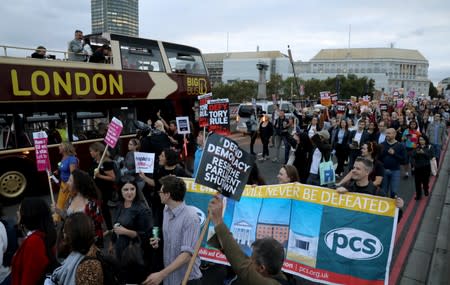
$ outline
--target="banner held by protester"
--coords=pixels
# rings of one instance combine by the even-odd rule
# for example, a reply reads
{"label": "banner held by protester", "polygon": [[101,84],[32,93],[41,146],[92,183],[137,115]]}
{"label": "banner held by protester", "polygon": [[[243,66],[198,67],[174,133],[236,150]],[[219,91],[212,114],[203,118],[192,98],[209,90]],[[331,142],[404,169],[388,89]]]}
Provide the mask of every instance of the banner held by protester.
{"label": "banner held by protester", "polygon": [[[283,271],[314,281],[327,284],[350,284],[387,285],[389,281],[389,271],[394,245],[398,213],[394,199],[355,193],[340,194],[331,189],[297,183],[275,185],[253,186],[247,185],[239,203],[230,199],[225,199],[224,222],[230,230],[244,252],[250,257],[252,250],[251,244],[257,239],[271,236],[279,241],[287,251],[283,267]],[[197,208],[200,217],[208,214],[208,203],[216,191],[185,178],[187,186],[186,203]],[[202,240],[199,256],[204,260],[222,264],[229,264],[221,250],[207,246],[207,241],[214,233],[214,226],[210,224],[207,238]]]}

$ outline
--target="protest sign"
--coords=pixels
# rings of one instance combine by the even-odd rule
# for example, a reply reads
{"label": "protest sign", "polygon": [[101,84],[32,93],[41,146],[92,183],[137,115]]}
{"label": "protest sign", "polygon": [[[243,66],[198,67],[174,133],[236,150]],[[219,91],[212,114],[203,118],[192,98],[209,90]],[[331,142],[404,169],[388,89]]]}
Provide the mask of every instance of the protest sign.
{"label": "protest sign", "polygon": [[208,93],[206,94],[205,94],[198,96],[199,104],[199,126],[202,127],[207,127],[209,123],[208,104],[208,100],[211,100],[212,98],[212,93]]}
{"label": "protest sign", "polygon": [[337,113],[340,114],[344,114],[346,110],[346,102],[342,101],[338,101],[337,104]]}
{"label": "protest sign", "polygon": [[381,102],[379,106],[380,110],[381,111],[386,111],[388,110],[388,106],[387,103],[383,102],[382,103]]}
{"label": "protest sign", "polygon": [[145,173],[153,173],[154,169],[155,154],[154,153],[134,152],[135,166],[135,172],[138,173],[142,172]]}
{"label": "protest sign", "polygon": [[47,145],[47,139],[48,141],[47,134],[43,131],[39,131],[41,132],[33,132],[33,137],[35,149],[36,163],[36,164],[38,171],[44,171],[49,170],[51,169],[48,150]]}
{"label": "protest sign", "polygon": [[118,119],[114,117],[113,118],[111,122],[110,122],[106,136],[104,140],[106,144],[112,148],[114,148],[117,142],[121,132],[123,126],[122,122]]}
{"label": "protest sign", "polygon": [[47,176],[48,180],[50,194],[52,203],[55,204],[55,200],[53,192],[52,185],[50,178],[51,178],[57,183],[59,182],[57,178],[51,173],[51,167],[48,150],[47,144],[48,142],[48,138],[46,132],[42,131],[37,132],[33,132],[33,139],[35,148],[36,164],[38,171],[46,171]]}
{"label": "protest sign", "polygon": [[251,168],[254,162],[254,157],[244,151],[231,139],[215,134],[210,134],[207,139],[203,151],[195,182],[202,185],[207,186],[220,192],[225,196],[235,200],[239,200],[246,183],[250,174]]}
{"label": "protest sign", "polygon": [[330,93],[329,91],[323,91],[321,92],[320,93],[320,98],[321,104],[327,107],[331,106],[332,104]]}
{"label": "protest sign", "polygon": [[331,94],[331,100],[333,105],[336,105],[338,100],[338,98],[337,94]]}
{"label": "protest sign", "polygon": [[212,132],[223,135],[230,135],[230,128],[229,105],[229,99],[216,99],[214,100],[208,100],[209,126],[209,131]]}
{"label": "protest sign", "polygon": [[[390,266],[397,223],[398,210],[395,206],[395,199],[355,193],[340,194],[330,189],[297,183],[261,186],[246,186],[240,202],[228,199],[224,200],[224,222],[246,255],[251,256],[251,244],[257,239],[270,236],[279,241],[285,249],[286,257],[283,266],[283,271],[317,282],[328,284],[356,284],[377,285],[388,284]],[[199,215],[205,221],[208,211],[208,203],[215,191],[197,184],[191,179],[185,179],[187,186],[186,203],[196,208]],[[209,247],[206,242],[214,233],[214,225],[209,225],[208,237],[204,239],[198,255],[204,260],[222,264],[228,264],[224,254],[216,248]]]}
{"label": "protest sign", "polygon": [[177,131],[180,134],[190,134],[190,128],[189,121],[189,117],[185,116],[186,117],[176,117]]}

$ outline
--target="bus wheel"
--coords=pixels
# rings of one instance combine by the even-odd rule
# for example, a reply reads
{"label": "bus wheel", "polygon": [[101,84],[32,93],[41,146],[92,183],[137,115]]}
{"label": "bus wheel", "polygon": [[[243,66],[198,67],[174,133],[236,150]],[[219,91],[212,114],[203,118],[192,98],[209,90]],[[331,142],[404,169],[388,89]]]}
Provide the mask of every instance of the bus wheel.
{"label": "bus wheel", "polygon": [[24,174],[20,172],[16,171],[6,171],[0,178],[0,196],[4,196],[4,197],[12,199],[16,198],[20,196],[24,193],[27,186],[27,180]]}

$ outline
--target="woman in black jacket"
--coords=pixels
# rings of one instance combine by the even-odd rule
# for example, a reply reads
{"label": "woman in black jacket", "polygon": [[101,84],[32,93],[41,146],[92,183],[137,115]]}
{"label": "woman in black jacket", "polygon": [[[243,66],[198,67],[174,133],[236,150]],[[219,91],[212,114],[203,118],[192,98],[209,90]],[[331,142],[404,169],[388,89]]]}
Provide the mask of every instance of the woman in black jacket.
{"label": "woman in black jacket", "polygon": [[339,124],[338,130],[335,134],[335,138],[332,138],[332,142],[333,150],[335,150],[336,155],[338,163],[336,170],[336,175],[342,176],[344,172],[344,165],[345,161],[348,157],[348,141],[350,133],[348,129],[348,124],[346,120],[342,119]]}
{"label": "woman in black jacket", "polygon": [[429,191],[428,187],[431,170],[431,166],[430,161],[434,156],[434,152],[432,147],[429,143],[429,139],[425,136],[421,136],[419,139],[419,143],[417,147],[413,151],[412,155],[415,174],[414,173],[415,179],[416,195],[415,200],[420,200],[422,195],[422,188],[425,196],[429,196]]}

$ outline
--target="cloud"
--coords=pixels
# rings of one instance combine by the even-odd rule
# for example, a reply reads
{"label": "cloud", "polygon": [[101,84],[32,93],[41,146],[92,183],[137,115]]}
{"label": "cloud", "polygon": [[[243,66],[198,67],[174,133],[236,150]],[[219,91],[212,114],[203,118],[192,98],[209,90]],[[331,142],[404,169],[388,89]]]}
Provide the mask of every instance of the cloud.
{"label": "cloud", "polygon": [[[264,0],[200,0],[184,1],[140,0],[140,33],[142,37],[182,43],[198,47],[204,52],[224,52],[227,48],[227,32],[229,36],[228,46],[230,51],[254,51],[259,44],[261,50],[278,50],[287,54],[287,45],[291,46],[294,59],[307,61],[324,48],[344,48],[348,47],[350,24],[351,28],[350,41],[351,47],[388,47],[392,41],[397,48],[415,49],[421,52],[430,62],[429,73],[433,81],[447,71],[446,77],[450,76],[448,49],[447,41],[450,37],[450,1],[436,0],[412,0],[407,2],[386,0],[368,1],[346,0],[339,1],[327,0],[318,1]],[[4,2],[0,13],[0,30],[2,44],[35,47],[41,44],[51,49],[66,50],[68,41],[72,39],[74,29],[81,29],[87,34],[91,32],[90,1],[18,0]]]}

